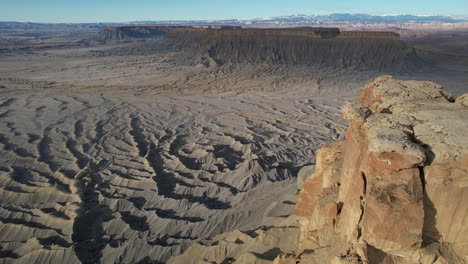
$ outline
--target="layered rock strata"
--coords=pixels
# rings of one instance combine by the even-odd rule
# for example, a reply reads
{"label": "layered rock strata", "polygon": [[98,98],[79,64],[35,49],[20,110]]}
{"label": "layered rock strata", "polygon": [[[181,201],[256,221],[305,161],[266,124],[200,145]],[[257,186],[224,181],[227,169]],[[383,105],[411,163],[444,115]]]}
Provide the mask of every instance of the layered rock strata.
{"label": "layered rock strata", "polygon": [[318,153],[315,173],[306,180],[298,198],[295,213],[299,221],[301,230],[297,255],[280,255],[274,263],[465,263],[468,259],[468,228],[466,224],[468,212],[468,109],[465,103],[466,94],[455,101],[441,86],[431,82],[419,81],[401,81],[388,76],[382,76],[365,86],[357,104],[350,104],[342,107],[343,116],[350,121],[345,140],[325,144]]}
{"label": "layered rock strata", "polygon": [[313,38],[334,38],[340,34],[340,30],[337,28],[305,27],[284,29],[279,28],[243,28],[239,26],[179,26],[157,25],[124,25],[122,26],[112,26],[106,27],[99,32],[98,39],[105,40],[124,40],[134,38],[146,38],[159,37],[166,34],[185,33],[185,34],[198,33],[206,33],[212,35],[233,35],[237,34],[246,35],[259,35],[263,34],[278,35],[301,35],[299,36],[308,35]]}
{"label": "layered rock strata", "polygon": [[111,40],[124,40],[134,38],[151,38],[158,37],[162,36],[166,34],[170,31],[176,31],[185,29],[192,30],[198,30],[221,29],[239,29],[242,27],[230,26],[184,26],[150,25],[125,25],[121,26],[108,26],[101,30],[98,34],[98,39],[106,41]]}
{"label": "layered rock strata", "polygon": [[183,26],[116,26],[103,29],[97,36],[102,40],[120,40],[140,38],[151,38],[160,37],[161,41],[155,44],[168,49],[185,51],[184,57],[193,63],[208,66],[218,66],[224,64],[251,63],[299,65],[306,65],[336,68],[347,68],[366,69],[389,71],[407,71],[417,69],[421,64],[414,50],[401,42],[398,34],[391,32],[364,32],[356,31],[342,32],[337,28],[314,28],[310,27],[296,28],[277,28],[273,29],[224,27],[210,28]]}

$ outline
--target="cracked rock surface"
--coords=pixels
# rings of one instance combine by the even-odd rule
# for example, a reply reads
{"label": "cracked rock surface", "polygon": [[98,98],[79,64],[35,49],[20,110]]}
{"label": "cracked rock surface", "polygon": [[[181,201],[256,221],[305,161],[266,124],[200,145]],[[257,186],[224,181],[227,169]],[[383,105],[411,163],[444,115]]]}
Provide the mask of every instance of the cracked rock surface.
{"label": "cracked rock surface", "polygon": [[401,81],[389,76],[381,76],[363,88],[358,104],[343,106],[343,115],[351,121],[344,140],[325,144],[317,154],[316,172],[305,181],[298,199],[295,211],[301,229],[297,254],[283,254],[275,259],[276,263],[466,263],[468,259],[468,229],[466,223],[468,208],[468,109],[464,103],[466,94],[455,100],[440,86],[432,82],[416,81]]}

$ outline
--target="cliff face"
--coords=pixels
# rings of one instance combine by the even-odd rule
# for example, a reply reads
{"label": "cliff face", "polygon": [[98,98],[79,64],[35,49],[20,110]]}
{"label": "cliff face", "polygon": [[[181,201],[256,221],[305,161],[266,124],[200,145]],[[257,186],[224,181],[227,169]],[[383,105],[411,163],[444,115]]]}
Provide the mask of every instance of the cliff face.
{"label": "cliff face", "polygon": [[133,38],[140,38],[159,37],[164,35],[168,32],[169,28],[164,26],[153,27],[141,26],[110,26],[106,27],[99,32],[97,38],[101,40],[107,41],[114,40],[123,40]]}
{"label": "cliff face", "polygon": [[[234,35],[263,35],[306,35],[317,38],[332,38],[336,37],[340,34],[340,30],[337,28],[314,28],[310,27],[290,28],[242,28],[239,26],[177,26],[155,25],[125,25],[123,26],[110,26],[106,27],[99,32],[98,38],[102,40],[121,40],[135,38],[150,38],[168,34],[173,36],[179,34],[219,36]],[[385,36],[390,38],[390,35]]]}
{"label": "cliff face", "polygon": [[[337,33],[319,33],[307,30],[294,30],[290,32],[286,30],[253,30],[239,31],[232,30],[213,33],[194,33],[192,39],[196,39],[196,47],[200,50],[208,50],[206,55],[221,63],[244,63],[288,64],[311,65],[337,68],[390,69],[400,70],[413,67],[415,56],[412,49],[405,46],[395,37],[390,36],[384,37],[362,36],[342,37]],[[174,37],[178,43],[186,43],[187,34],[182,35],[174,34],[167,37]]]}
{"label": "cliff face", "polygon": [[351,121],[344,140],[325,144],[318,153],[315,173],[306,180],[298,198],[295,212],[301,227],[300,241],[296,255],[284,255],[277,257],[276,263],[466,263],[468,259],[468,228],[466,224],[468,213],[468,111],[465,94],[455,101],[442,87],[432,82],[412,81],[400,81],[388,76],[382,76],[365,86],[357,104],[343,106],[343,116]]}
{"label": "cliff face", "polygon": [[187,30],[200,31],[205,31],[213,29],[236,29],[241,27],[229,26],[172,26],[156,25],[158,26],[150,25],[126,25],[122,26],[110,26],[106,27],[99,32],[97,38],[101,40],[107,41],[112,40],[123,40],[135,38],[151,38],[160,37],[165,35],[169,32],[183,31]]}
{"label": "cliff face", "polygon": [[118,40],[130,38],[163,37],[159,45],[170,48],[186,51],[185,57],[202,65],[211,66],[234,63],[294,64],[338,68],[348,68],[401,71],[407,71],[418,67],[419,60],[412,48],[406,46],[401,42],[398,34],[391,32],[342,32],[337,28],[287,28],[277,29],[241,28],[211,28],[180,26],[119,26],[106,28],[98,35],[101,40]]}

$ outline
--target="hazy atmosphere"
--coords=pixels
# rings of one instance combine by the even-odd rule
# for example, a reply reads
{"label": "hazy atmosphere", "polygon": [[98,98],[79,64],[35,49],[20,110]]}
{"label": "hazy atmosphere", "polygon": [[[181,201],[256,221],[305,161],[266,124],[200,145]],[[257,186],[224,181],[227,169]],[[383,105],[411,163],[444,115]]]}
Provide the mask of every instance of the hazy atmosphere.
{"label": "hazy atmosphere", "polygon": [[235,1],[223,0],[174,0],[170,1],[160,0],[83,0],[79,1],[71,0],[17,0],[13,1],[1,0],[0,4],[2,7],[0,21],[42,22],[47,23],[76,23],[99,22],[119,22],[153,20],[194,20],[247,19],[298,14],[363,13],[361,14],[384,15],[406,14],[423,15],[441,15],[468,16],[468,2],[463,0],[437,1],[433,0],[425,1],[421,0],[407,1],[400,0],[388,1],[373,1],[369,0],[351,1],[318,1],[296,0],[285,1],[281,0],[239,0]]}

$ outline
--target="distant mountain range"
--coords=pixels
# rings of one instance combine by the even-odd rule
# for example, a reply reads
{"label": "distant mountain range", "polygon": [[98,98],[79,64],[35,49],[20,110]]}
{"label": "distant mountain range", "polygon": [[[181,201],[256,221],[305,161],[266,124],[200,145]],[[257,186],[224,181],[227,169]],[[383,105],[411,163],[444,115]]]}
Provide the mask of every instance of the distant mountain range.
{"label": "distant mountain range", "polygon": [[342,21],[367,23],[394,23],[417,22],[445,22],[449,23],[464,22],[468,21],[468,19],[456,18],[445,16],[433,16],[409,15],[382,15],[354,14],[332,14],[328,15],[313,15],[309,16],[305,15],[297,15],[282,17],[276,17],[272,19],[279,21],[297,21],[306,20],[329,21],[333,21],[340,22]]}
{"label": "distant mountain range", "polygon": [[239,20],[240,19],[218,20],[161,20],[141,21],[119,22],[83,23],[47,23],[15,22],[0,22],[0,27],[23,27],[27,28],[51,24],[72,27],[78,25],[88,27],[103,27],[108,25],[129,24],[163,24],[210,25],[216,24],[219,25],[267,25],[272,24],[307,25],[351,24],[353,23],[366,24],[380,24],[415,23],[428,23],[432,22],[445,23],[455,23],[468,22],[468,16],[462,17],[440,16],[412,15],[408,14],[402,15],[383,15],[353,14],[343,13],[341,14],[317,15],[306,15],[302,14],[296,15],[259,18]]}
{"label": "distant mountain range", "polygon": [[275,17],[259,18],[243,20],[232,19],[230,20],[198,20],[190,21],[182,20],[160,21],[138,21],[128,22],[131,24],[152,24],[157,23],[180,24],[254,24],[277,23],[311,23],[319,24],[342,23],[359,23],[368,24],[383,23],[387,24],[392,23],[426,23],[430,22],[453,23],[468,22],[468,17],[433,16],[419,15],[412,15],[408,14],[402,15],[379,15],[357,14],[341,14],[319,15],[305,15],[301,14],[299,15],[281,16]]}

